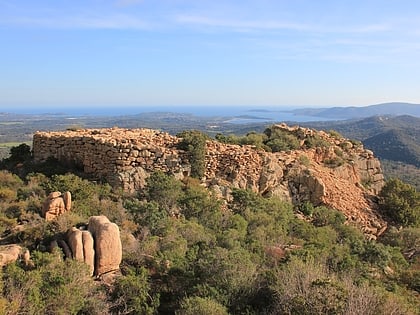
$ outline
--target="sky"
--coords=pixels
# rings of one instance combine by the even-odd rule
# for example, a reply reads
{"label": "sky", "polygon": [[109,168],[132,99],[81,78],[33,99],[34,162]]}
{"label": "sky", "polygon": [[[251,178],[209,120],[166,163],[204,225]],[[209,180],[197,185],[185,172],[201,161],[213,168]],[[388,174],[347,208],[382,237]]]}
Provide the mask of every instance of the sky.
{"label": "sky", "polygon": [[92,106],[348,106],[361,106],[394,101],[420,103],[420,1],[412,0],[171,0],[0,0],[0,108]]}

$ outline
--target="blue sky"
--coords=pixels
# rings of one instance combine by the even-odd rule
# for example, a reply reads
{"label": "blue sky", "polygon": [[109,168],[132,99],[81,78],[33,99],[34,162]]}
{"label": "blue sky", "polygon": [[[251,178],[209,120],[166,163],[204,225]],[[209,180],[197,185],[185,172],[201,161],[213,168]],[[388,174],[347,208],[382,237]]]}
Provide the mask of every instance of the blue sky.
{"label": "blue sky", "polygon": [[366,105],[391,101],[420,103],[420,1],[412,0],[217,0],[28,0],[0,0],[0,107],[47,106],[55,107],[82,106],[142,106],[211,105],[329,106]]}

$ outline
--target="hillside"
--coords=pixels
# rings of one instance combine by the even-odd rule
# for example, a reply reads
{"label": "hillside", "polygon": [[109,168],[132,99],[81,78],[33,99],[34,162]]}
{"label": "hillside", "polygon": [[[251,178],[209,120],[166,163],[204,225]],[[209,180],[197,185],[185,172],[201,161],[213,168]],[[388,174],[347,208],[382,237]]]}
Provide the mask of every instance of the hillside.
{"label": "hillside", "polygon": [[[176,137],[158,130],[110,128],[39,132],[34,135],[33,157],[28,146],[20,146],[3,165],[23,176],[18,177],[9,171],[0,171],[0,308],[7,314],[166,314],[171,315],[226,314],[349,314],[418,315],[420,235],[419,194],[397,180],[384,186],[385,195],[376,194],[383,184],[380,164],[373,154],[359,143],[340,137],[336,132],[326,133],[282,124],[273,126],[261,134],[252,133],[240,138],[241,145],[226,142],[237,138],[221,137],[216,141],[197,131],[186,131]],[[401,205],[395,212],[395,192]]]}
{"label": "hillside", "polygon": [[411,136],[409,133],[399,129],[390,129],[390,130],[380,133],[364,140],[363,144],[376,153],[376,155],[383,159],[395,161],[402,161],[405,163],[420,167],[420,144],[416,140],[415,136]]}
{"label": "hillside", "polygon": [[[316,132],[310,129],[283,125],[274,125],[271,130],[273,142],[294,139],[298,146],[293,150],[272,153],[257,149],[251,145],[242,146],[222,143],[208,139],[203,149],[203,172],[200,176],[203,185],[227,198],[231,187],[250,190],[266,196],[278,196],[299,206],[305,202],[310,202],[315,205],[326,205],[340,211],[351,221],[357,224],[374,237],[380,234],[387,225],[377,213],[373,198],[380,190],[384,184],[380,164],[370,151],[345,139],[338,138],[325,132]],[[198,160],[179,148],[182,139],[155,130],[145,129],[112,129],[89,129],[60,132],[39,132],[34,135],[33,151],[35,161],[42,162],[52,158],[82,170],[94,180],[104,179],[115,188],[122,188],[129,192],[144,188],[145,180],[155,169],[172,174],[178,178],[191,175],[193,166]]]}
{"label": "hillside", "polygon": [[336,130],[348,138],[356,139],[362,141],[365,146],[375,152],[376,156],[381,159],[397,161],[413,165],[419,168],[420,154],[420,118],[409,116],[375,116],[358,120],[354,120],[330,122],[309,123],[303,125],[309,125],[313,127],[327,130],[332,129]]}
{"label": "hillside", "polygon": [[417,117],[420,117],[420,104],[413,104],[407,103],[393,102],[391,103],[386,103],[367,106],[359,107],[352,106],[346,107],[318,108],[297,109],[292,112],[298,115],[303,115],[314,116],[322,118],[337,119],[359,119],[374,116],[395,115],[409,115]]}

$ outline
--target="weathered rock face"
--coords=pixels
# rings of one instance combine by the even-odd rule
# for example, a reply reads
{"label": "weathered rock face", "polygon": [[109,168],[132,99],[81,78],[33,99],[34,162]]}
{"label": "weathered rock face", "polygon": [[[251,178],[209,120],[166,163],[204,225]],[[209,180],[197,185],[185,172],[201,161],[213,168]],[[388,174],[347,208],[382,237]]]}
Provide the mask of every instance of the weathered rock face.
{"label": "weathered rock face", "polygon": [[12,244],[10,245],[0,246],[0,267],[4,266],[13,262],[17,261],[22,251],[22,248],[18,245]]}
{"label": "weathered rock face", "polygon": [[22,259],[23,263],[27,266],[31,265],[30,255],[29,250],[25,249],[24,249],[20,246],[16,244],[11,244],[7,245],[1,245],[0,248],[0,267],[2,267],[11,263],[15,262],[19,259]]}
{"label": "weathered rock face", "polygon": [[88,230],[83,230],[73,227],[66,232],[66,240],[59,240],[58,244],[63,250],[67,258],[72,258],[85,263],[89,266],[91,275],[99,277],[105,273],[118,270],[122,259],[122,247],[119,229],[115,223],[111,223],[106,216],[95,216],[89,218]]}
{"label": "weathered rock face", "polygon": [[42,216],[48,221],[53,220],[64,213],[71,210],[71,193],[67,192],[62,195],[61,192],[51,192],[48,196],[43,205],[42,210]]}
{"label": "weathered rock face", "polygon": [[89,218],[89,231],[92,235],[94,240],[95,258],[95,275],[97,276],[112,271],[118,270],[122,259],[122,247],[119,229],[115,223],[111,223],[106,216],[94,216]]}
{"label": "weathered rock face", "polygon": [[[202,182],[214,190],[220,195],[227,198],[231,187],[249,189],[267,196],[275,195],[297,203],[309,201],[316,205],[324,204],[342,211],[350,221],[354,221],[372,231],[380,231],[385,223],[375,211],[375,205],[370,201],[385,184],[379,162],[370,151],[364,149],[361,144],[355,144],[346,139],[338,139],[325,132],[318,132],[306,128],[290,127],[283,124],[274,127],[297,136],[302,145],[301,149],[284,152],[272,153],[256,150],[252,147],[224,144],[214,141],[206,141],[206,171]],[[177,149],[178,138],[165,133],[146,129],[125,129],[114,128],[107,129],[55,132],[39,132],[34,135],[33,146],[35,161],[44,161],[51,156],[63,162],[79,166],[94,179],[105,179],[113,186],[133,192],[144,187],[146,178],[152,171],[161,170],[181,178],[189,175],[190,169],[187,153]],[[315,135],[329,145],[307,149],[304,144]]]}
{"label": "weathered rock face", "polygon": [[89,269],[92,276],[94,274],[95,264],[95,259],[94,240],[92,234],[88,231],[82,231],[82,235],[83,253],[84,262],[89,266]]}
{"label": "weathered rock face", "polygon": [[76,260],[84,262],[84,251],[82,237],[82,231],[76,228],[77,227],[72,227],[67,233],[67,241],[72,253],[73,258]]}

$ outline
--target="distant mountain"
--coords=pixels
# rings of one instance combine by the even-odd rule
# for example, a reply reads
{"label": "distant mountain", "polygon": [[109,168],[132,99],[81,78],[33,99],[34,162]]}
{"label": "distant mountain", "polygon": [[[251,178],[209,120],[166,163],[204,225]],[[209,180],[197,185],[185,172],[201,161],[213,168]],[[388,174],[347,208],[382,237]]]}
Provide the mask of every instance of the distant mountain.
{"label": "distant mountain", "polygon": [[291,111],[296,115],[312,116],[331,119],[346,119],[363,118],[380,115],[410,115],[416,117],[420,117],[420,104],[415,104],[396,102],[386,103],[373,105],[362,107],[357,107],[353,106],[349,107],[316,108],[298,109]]}
{"label": "distant mountain", "polygon": [[327,130],[333,129],[341,133],[346,137],[362,141],[365,147],[371,149],[379,158],[394,161],[402,162],[420,167],[420,118],[405,115],[403,116],[377,116],[366,118],[359,120],[353,120],[329,122],[319,122],[305,124],[311,127]]}

